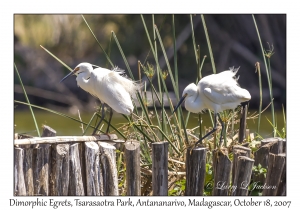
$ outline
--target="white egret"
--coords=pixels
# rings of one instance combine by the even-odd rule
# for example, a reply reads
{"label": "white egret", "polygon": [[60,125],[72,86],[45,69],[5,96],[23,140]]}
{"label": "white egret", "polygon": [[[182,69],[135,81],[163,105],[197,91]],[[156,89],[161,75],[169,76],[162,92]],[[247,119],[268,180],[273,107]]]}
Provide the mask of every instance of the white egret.
{"label": "white egret", "polygon": [[68,78],[68,77],[72,75],[76,75],[77,85],[92,95],[96,97],[101,101],[102,105],[102,114],[101,118],[94,131],[92,135],[94,135],[105,115],[104,106],[106,103],[110,108],[110,116],[106,133],[108,133],[111,120],[113,114],[112,109],[119,113],[126,115],[130,115],[133,111],[133,106],[131,96],[135,94],[139,87],[135,82],[123,76],[124,70],[118,69],[117,67],[112,70],[100,67],[93,69],[93,65],[89,63],[81,63],[76,66],[74,70],[64,77],[61,82]]}
{"label": "white egret", "polygon": [[214,128],[203,137],[196,142],[195,146],[204,139],[211,134],[216,131],[217,127],[217,115],[222,126],[220,141],[220,146],[222,141],[222,135],[224,127],[224,124],[220,117],[219,112],[229,109],[234,109],[243,102],[249,101],[251,97],[250,93],[245,89],[241,88],[237,82],[239,77],[234,77],[239,69],[240,68],[235,69],[232,67],[225,71],[215,74],[204,77],[198,82],[197,86],[193,83],[189,84],[184,90],[182,94],[182,97],[173,112],[173,114],[185,99],[185,108],[189,111],[194,113],[198,113],[204,110],[209,109],[214,112]]}

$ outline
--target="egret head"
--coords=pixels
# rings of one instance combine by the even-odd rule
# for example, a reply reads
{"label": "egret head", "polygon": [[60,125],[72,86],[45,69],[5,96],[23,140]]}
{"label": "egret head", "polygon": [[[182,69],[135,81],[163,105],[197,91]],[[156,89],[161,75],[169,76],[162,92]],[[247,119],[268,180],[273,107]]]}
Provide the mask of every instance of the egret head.
{"label": "egret head", "polygon": [[197,92],[197,86],[193,83],[192,83],[188,85],[184,90],[182,94],[182,96],[180,100],[174,109],[173,113],[171,114],[173,114],[184,101],[187,97],[195,95]]}
{"label": "egret head", "polygon": [[60,82],[62,82],[68,78],[69,76],[74,75],[78,75],[80,73],[90,73],[93,69],[92,65],[88,63],[81,63],[79,64],[75,67],[73,71],[72,71],[61,80]]}

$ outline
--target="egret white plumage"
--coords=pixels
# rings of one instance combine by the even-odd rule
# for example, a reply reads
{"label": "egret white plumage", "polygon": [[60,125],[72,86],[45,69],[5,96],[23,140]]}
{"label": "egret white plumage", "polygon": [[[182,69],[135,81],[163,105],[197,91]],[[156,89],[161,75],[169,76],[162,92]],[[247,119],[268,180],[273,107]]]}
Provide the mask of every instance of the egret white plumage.
{"label": "egret white plumage", "polygon": [[251,98],[250,93],[245,89],[241,88],[237,82],[240,77],[235,77],[236,73],[238,72],[239,68],[235,69],[233,67],[225,71],[215,74],[204,77],[198,82],[197,86],[193,83],[189,84],[184,90],[182,94],[182,97],[177,105],[174,110],[173,113],[176,111],[183,101],[185,101],[185,108],[189,111],[194,113],[198,113],[204,110],[209,109],[214,112],[214,125],[213,129],[200,139],[196,142],[195,146],[204,139],[211,134],[217,130],[217,115],[222,126],[220,138],[220,146],[222,141],[222,135],[224,127],[224,124],[220,117],[219,113],[225,110],[230,109],[234,109],[243,102],[248,102]]}
{"label": "egret white plumage", "polygon": [[106,133],[108,133],[111,120],[113,114],[112,109],[117,112],[126,115],[130,115],[133,111],[134,107],[132,103],[131,96],[133,96],[138,89],[138,85],[133,81],[123,76],[124,70],[118,69],[117,67],[112,70],[100,67],[93,69],[92,64],[88,63],[81,63],[75,67],[74,70],[64,77],[61,82],[68,78],[68,77],[72,75],[76,75],[77,85],[92,95],[96,97],[101,101],[102,105],[102,114],[101,118],[94,131],[92,135],[94,135],[105,115],[104,107],[106,103],[110,108],[110,116]]}

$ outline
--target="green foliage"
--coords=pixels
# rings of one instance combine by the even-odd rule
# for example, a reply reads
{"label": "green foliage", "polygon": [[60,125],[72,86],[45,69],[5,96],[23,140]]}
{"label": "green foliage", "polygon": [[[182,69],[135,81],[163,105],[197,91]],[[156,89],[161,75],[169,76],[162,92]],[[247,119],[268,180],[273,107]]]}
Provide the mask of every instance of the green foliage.
{"label": "green foliage", "polygon": [[253,172],[254,176],[260,176],[258,175],[263,174],[266,179],[266,177],[267,169],[262,167],[261,164],[258,164],[258,166],[253,166]]}
{"label": "green foliage", "polygon": [[276,122],[275,120],[275,124],[271,124],[273,123],[267,118],[268,123],[269,122],[276,134],[276,136],[277,136],[284,139],[285,137],[286,139],[286,128],[285,124],[287,123],[284,123],[284,126],[280,131],[277,127]]}
{"label": "green foliage", "polygon": [[186,179],[181,179],[177,181],[176,181],[173,188],[168,191],[168,196],[177,196],[184,195],[186,183]]}
{"label": "green foliage", "polygon": [[212,195],[213,183],[213,168],[211,164],[207,163],[206,164],[206,171],[205,178],[204,191],[204,195]]}
{"label": "green foliage", "polygon": [[[258,188],[257,186],[259,186],[263,183],[253,181],[253,178],[252,180],[248,187],[249,193],[250,195],[255,196],[261,196],[262,194],[263,189]],[[255,177],[263,175],[266,179],[267,169],[262,167],[261,164],[258,164],[258,166],[253,166],[252,173],[254,178]]]}

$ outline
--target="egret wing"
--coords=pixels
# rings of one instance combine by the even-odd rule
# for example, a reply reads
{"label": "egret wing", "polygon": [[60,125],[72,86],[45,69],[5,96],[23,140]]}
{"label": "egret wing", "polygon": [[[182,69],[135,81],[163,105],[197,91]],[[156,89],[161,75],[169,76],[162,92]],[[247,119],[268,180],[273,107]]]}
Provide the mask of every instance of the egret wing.
{"label": "egret wing", "polygon": [[121,76],[116,72],[108,70],[108,73],[96,74],[91,73],[91,78],[95,77],[93,86],[96,93],[96,94],[101,101],[107,104],[116,111],[120,113],[127,114],[129,114],[133,107],[130,95],[129,93],[124,86],[122,80],[118,80],[123,77]]}
{"label": "egret wing", "polygon": [[109,80],[113,81],[111,82],[119,83],[131,96],[135,94],[138,89],[139,91],[140,86],[138,84],[127,77],[121,75],[124,74],[124,70],[120,69],[117,68],[119,67],[115,67],[108,76],[109,76]]}
{"label": "egret wing", "polygon": [[240,102],[246,101],[251,99],[250,93],[246,90],[241,88],[235,84],[234,84],[230,86],[229,85],[217,86],[211,86],[203,89],[203,92],[206,97],[210,100],[216,104],[225,104],[235,102],[239,103]]}

